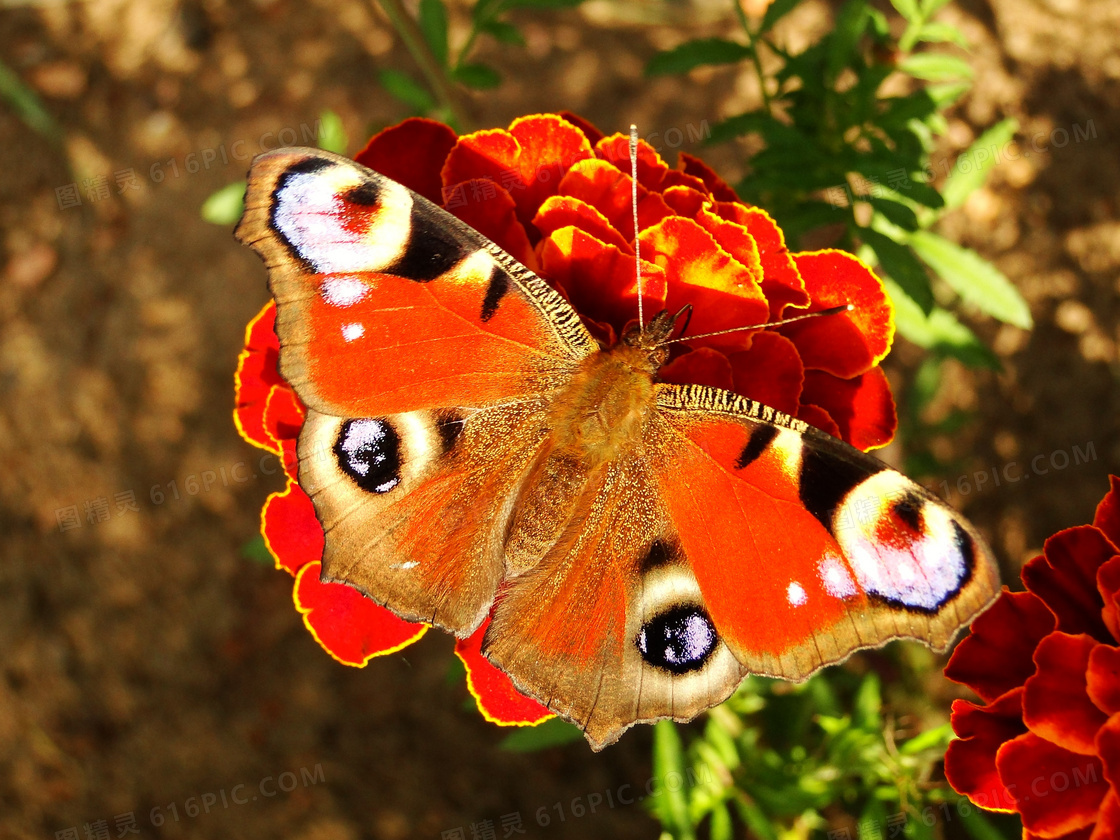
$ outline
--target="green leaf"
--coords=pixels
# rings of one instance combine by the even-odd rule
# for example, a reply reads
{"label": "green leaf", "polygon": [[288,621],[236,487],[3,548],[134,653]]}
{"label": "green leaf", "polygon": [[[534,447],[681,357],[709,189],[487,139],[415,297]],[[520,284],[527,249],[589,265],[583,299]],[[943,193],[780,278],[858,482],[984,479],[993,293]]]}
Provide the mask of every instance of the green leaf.
{"label": "green leaf", "polygon": [[733,63],[749,58],[752,52],[749,47],[740,43],[715,37],[688,41],[671,50],[659,53],[652,58],[645,68],[646,76],[664,75],[685,73],[699,66]]}
{"label": "green leaf", "polygon": [[843,69],[849,64],[864,32],[868,19],[868,9],[866,0],[850,0],[841,8],[832,32],[827,39],[827,57],[825,81],[829,85],[833,84]]}
{"label": "green leaf", "polygon": [[964,325],[951,313],[935,306],[927,318],[921,310],[893,281],[887,279],[883,281],[894,306],[896,327],[899,334],[916,345],[957,359],[972,367],[997,370],[1001,367],[998,358]]}
{"label": "green leaf", "polygon": [[501,84],[501,76],[497,71],[486,65],[476,63],[459,66],[454,72],[454,78],[459,82],[471,88],[478,90],[486,90],[495,88]]}
{"label": "green leaf", "polygon": [[504,21],[490,20],[479,25],[479,30],[490,35],[501,43],[519,46],[525,46],[525,41],[519,29],[513,25]]}
{"label": "green leaf", "polygon": [[710,840],[733,840],[733,827],[730,813],[725,803],[720,803],[711,810],[711,819],[709,829],[709,834]]}
{"label": "green leaf", "polygon": [[932,232],[920,231],[909,236],[909,242],[919,257],[966,301],[998,320],[1026,329],[1032,328],[1033,324],[1028,305],[1013,284],[993,265],[974,252],[955,244]]}
{"label": "green leaf", "polygon": [[932,84],[926,87],[926,91],[935,102],[939,110],[945,110],[960,99],[972,86],[970,82],[952,82],[940,84]]}
{"label": "green leaf", "polygon": [[927,22],[920,28],[918,37],[922,41],[933,43],[942,43],[946,42],[953,43],[966,50],[970,47],[967,39],[959,29],[951,24],[940,22]]}
{"label": "green leaf", "polygon": [[680,840],[690,840],[694,837],[689,817],[687,797],[683,785],[670,785],[665,783],[671,774],[676,774],[676,778],[684,780],[686,772],[682,742],[675,723],[670,720],[661,720],[654,726],[653,771],[658,783],[649,801],[662,826],[673,833],[674,837]]}
{"label": "green leaf", "polygon": [[892,4],[902,17],[908,21],[912,21],[921,17],[921,12],[918,5],[917,0],[891,0]]}
{"label": "green leaf", "polygon": [[928,274],[911,249],[874,230],[867,228],[859,228],[858,235],[874,252],[882,268],[901,288],[908,298],[916,304],[924,315],[928,315],[932,310],[934,302]]}
{"label": "green leaf", "polygon": [[868,196],[865,200],[892,223],[910,231],[916,231],[919,226],[918,220],[913,210],[905,204],[890,199]]}
{"label": "green leaf", "polygon": [[975,840],[1006,840],[1006,836],[997,829],[984,814],[967,800],[962,798],[957,804],[957,814],[967,834]]}
{"label": "green leaf", "polygon": [[409,106],[415,111],[421,113],[428,113],[434,109],[435,103],[428,91],[419,83],[405,73],[392,69],[384,69],[378,72],[378,79],[381,84],[390,95]]}
{"label": "green leaf", "polygon": [[[240,553],[243,558],[255,563],[270,566],[275,566],[275,561],[266,544],[262,535],[258,534],[254,538],[243,544],[240,548]],[[241,181],[242,192],[244,192],[245,183]]]}
{"label": "green leaf", "polygon": [[861,682],[853,703],[853,722],[856,726],[878,733],[882,728],[882,723],[880,715],[882,703],[880,682],[878,676],[873,672],[868,672]]}
{"label": "green leaf", "polygon": [[441,0],[420,0],[419,7],[418,24],[426,42],[442,68],[446,68],[448,60],[448,18],[447,11]]}
{"label": "green leaf", "polygon": [[203,220],[212,224],[225,226],[235,224],[240,218],[244,209],[244,197],[247,185],[245,181],[238,181],[229,184],[213,193],[204,201],[200,209],[200,213]]}
{"label": "green leaf", "polygon": [[23,82],[15,72],[0,61],[0,99],[5,100],[19,118],[30,128],[41,136],[53,142],[59,142],[62,137],[61,129],[53,117],[46,109],[35,91]]}
{"label": "green leaf", "polygon": [[500,742],[500,749],[518,753],[530,753],[584,739],[583,733],[578,727],[554,716],[535,726],[520,727]]}
{"label": "green leaf", "polygon": [[916,78],[933,82],[941,82],[956,79],[971,79],[973,75],[972,67],[964,60],[958,57],[939,52],[923,52],[905,57],[898,65],[898,69]]}
{"label": "green leaf", "polygon": [[761,35],[767,32],[783,17],[799,5],[802,0],[775,0],[768,7],[761,22],[760,27],[756,35]]}
{"label": "green leaf", "polygon": [[348,145],[348,139],[340,115],[329,109],[325,109],[320,115],[317,143],[320,148],[338,154],[344,154]]}
{"label": "green leaf", "polygon": [[999,158],[1000,153],[1007,147],[1018,128],[1018,122],[1012,118],[1004,120],[987,130],[970,145],[956,160],[952,172],[943,185],[941,191],[947,209],[961,206],[970,194],[982,186],[989,172]]}
{"label": "green leaf", "polygon": [[922,11],[925,17],[929,18],[946,5],[952,0],[922,0]]}
{"label": "green leaf", "polygon": [[948,723],[925,731],[916,736],[905,741],[899,748],[899,752],[903,755],[915,755],[929,749],[935,749],[943,753],[953,735],[952,725]]}

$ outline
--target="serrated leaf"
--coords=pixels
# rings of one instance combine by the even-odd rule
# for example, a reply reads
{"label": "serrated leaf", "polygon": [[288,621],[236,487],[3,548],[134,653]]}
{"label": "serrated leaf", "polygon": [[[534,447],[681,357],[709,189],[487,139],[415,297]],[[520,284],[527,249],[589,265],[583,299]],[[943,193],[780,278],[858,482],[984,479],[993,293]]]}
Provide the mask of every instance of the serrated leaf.
{"label": "serrated leaf", "polygon": [[244,209],[244,197],[247,185],[245,181],[238,181],[229,184],[213,193],[204,201],[200,209],[201,218],[208,223],[219,225],[232,225],[240,219]]}
{"label": "serrated leaf", "polygon": [[501,84],[501,76],[497,71],[486,65],[476,63],[459,66],[454,72],[454,78],[460,83],[477,90],[484,90],[493,89]]}
{"label": "serrated leaf", "polygon": [[490,35],[501,43],[520,46],[525,46],[525,41],[519,29],[512,24],[503,21],[491,20],[484,23],[479,26],[480,31]]}
{"label": "serrated leaf", "polygon": [[380,83],[390,95],[409,106],[419,113],[429,113],[435,106],[433,98],[423,86],[405,73],[394,69],[384,69],[378,72],[378,79]]}
{"label": "serrated leaf", "polygon": [[934,302],[929,278],[922,264],[909,247],[898,243],[877,231],[866,228],[859,228],[858,235],[873,251],[883,269],[899,286],[909,299],[917,305],[923,314],[927,315],[932,311]]}
{"label": "serrated leaf", "polygon": [[948,23],[932,21],[924,24],[919,31],[918,36],[919,40],[931,43],[953,43],[965,49],[969,49],[969,44],[966,38],[959,28]]}
{"label": "serrated leaf", "polygon": [[973,71],[971,67],[965,60],[958,57],[939,52],[925,52],[907,56],[898,65],[898,69],[916,78],[932,82],[940,82],[957,79],[972,79]]}
{"label": "serrated leaf", "polygon": [[1018,128],[1018,123],[1013,117],[1002,121],[986,131],[971,144],[957,159],[951,173],[943,185],[941,191],[947,209],[961,206],[970,194],[982,186],[988,174],[998,159],[1000,151],[1007,147]]}
{"label": "serrated leaf", "polygon": [[974,252],[955,244],[932,232],[920,231],[909,236],[909,242],[919,257],[966,301],[992,317],[1023,329],[1031,329],[1033,324],[1028,305],[1011,281],[993,265]]}
{"label": "serrated leaf", "polygon": [[653,772],[659,784],[649,800],[663,827],[673,832],[673,836],[682,840],[690,840],[694,835],[689,817],[687,797],[683,785],[670,785],[665,782],[674,773],[678,779],[685,779],[685,766],[683,746],[675,723],[669,720],[661,720],[654,726]]}
{"label": "serrated leaf", "polygon": [[750,57],[751,51],[749,47],[740,43],[719,38],[706,38],[686,42],[671,50],[659,53],[652,58],[645,68],[645,74],[649,76],[684,73],[700,66],[734,63]]}
{"label": "serrated leaf", "polygon": [[529,753],[581,740],[585,737],[579,728],[559,718],[553,717],[535,726],[520,727],[500,742],[500,748],[510,752]]}
{"label": "serrated leaf", "polygon": [[898,226],[910,231],[916,231],[919,226],[918,220],[913,210],[904,204],[896,201],[884,198],[869,196],[865,200],[869,203],[888,220]]}
{"label": "serrated leaf", "polygon": [[443,68],[447,67],[449,49],[448,44],[448,18],[447,11],[441,0],[420,0],[418,19],[418,25],[432,53]]}
{"label": "serrated leaf", "polygon": [[927,317],[915,303],[891,279],[884,279],[884,285],[894,306],[895,324],[899,334],[916,345],[957,359],[972,367],[998,370],[1001,366],[998,359],[991,350],[982,344],[969,328],[959,322],[953,314],[936,306]]}
{"label": "serrated leaf", "polygon": [[320,115],[317,142],[319,147],[325,150],[339,154],[345,153],[348,143],[348,137],[346,133],[340,115],[329,109],[324,109]]}

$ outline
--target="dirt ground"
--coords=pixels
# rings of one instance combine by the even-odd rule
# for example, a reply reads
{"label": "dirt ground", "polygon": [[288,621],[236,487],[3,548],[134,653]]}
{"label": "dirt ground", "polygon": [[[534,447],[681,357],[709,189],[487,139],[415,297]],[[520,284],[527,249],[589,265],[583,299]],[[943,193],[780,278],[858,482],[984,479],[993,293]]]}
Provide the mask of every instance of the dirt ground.
{"label": "dirt ground", "polygon": [[[231,425],[232,375],[245,324],[266,299],[263,266],[224,229],[201,222],[198,207],[212,191],[244,176],[248,155],[287,138],[303,143],[323,107],[341,114],[355,152],[369,132],[404,115],[375,83],[378,68],[412,65],[374,6],[341,0],[84,0],[0,1],[0,59],[36,91],[64,132],[55,145],[0,108],[0,552],[0,838],[127,838],[130,814],[140,837],[354,839],[436,838],[454,828],[503,831],[502,816],[518,813],[529,837],[655,837],[656,825],[636,803],[539,828],[537,811],[648,779],[650,734],[644,726],[598,756],[581,743],[528,756],[499,751],[500,732],[468,707],[462,682],[448,679],[452,642],[440,633],[360,671],[340,666],[319,649],[292,608],[290,578],[239,553],[256,532],[261,502],[281,482]],[[936,409],[965,408],[975,417],[960,435],[935,442],[938,454],[968,467],[924,480],[957,488],[952,496],[988,536],[1010,576],[1053,530],[1087,521],[1120,461],[1120,215],[1120,5],[1113,0],[965,0],[942,13],[971,39],[977,87],[956,111],[935,171],[988,126],[1008,115],[1021,121],[1019,145],[994,168],[990,184],[944,223],[946,233],[994,260],[1027,296],[1037,326],[1030,334],[976,317],[970,322],[1003,359],[1002,373],[972,372],[951,364]],[[481,48],[509,81],[467,105],[475,127],[502,126],[519,114],[570,109],[613,131],[634,120],[647,131],[680,129],[686,151],[701,154],[731,179],[742,172],[738,150],[689,145],[689,132],[751,103],[754,82],[739,71],[698,72],[688,79],[643,80],[640,70],[656,49],[727,29],[724,5],[592,2],[579,11],[523,16],[526,49]],[[819,32],[828,7],[808,2],[791,23],[790,38]],[[903,390],[921,355],[900,341],[889,370]]]}

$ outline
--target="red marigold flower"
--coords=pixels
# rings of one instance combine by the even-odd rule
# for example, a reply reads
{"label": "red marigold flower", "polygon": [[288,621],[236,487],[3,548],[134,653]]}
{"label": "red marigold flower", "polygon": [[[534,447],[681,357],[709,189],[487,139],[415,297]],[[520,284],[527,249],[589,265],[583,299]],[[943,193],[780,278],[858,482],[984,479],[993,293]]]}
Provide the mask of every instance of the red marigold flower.
{"label": "red marigold flower", "polygon": [[[674,170],[647,143],[638,143],[638,224],[635,230],[627,136],[606,136],[575,115],[539,115],[518,119],[506,130],[487,130],[459,137],[447,126],[427,119],[411,119],[377,134],[355,158],[443,207],[502,247],[565,295],[598,339],[609,345],[637,315],[639,291],[635,279],[636,240],[642,258],[642,302],[647,315],[692,304],[691,335],[766,324],[800,314],[852,303],[853,311],[766,330],[742,331],[677,343],[661,375],[668,382],[706,384],[735,391],[803,419],[864,450],[888,444],[896,426],[894,401],[879,363],[891,346],[894,316],[880,280],[857,258],[836,250],[791,255],[776,224],[763,210],[741,203],[732,189],[698,159],[682,154]],[[295,576],[294,599],[311,633],[338,661],[357,666],[416,641],[427,628],[402,620],[345,585],[318,582],[324,540],[309,497],[299,488],[295,444],[304,415],[302,403],[278,373],[279,345],[273,327],[276,309],[270,302],[249,325],[237,373],[235,421],[244,439],[279,456],[288,480],[285,489],[270,496],[262,512],[262,533],[277,565]],[[457,652],[468,669],[468,684],[486,717],[499,723],[532,724],[550,716],[543,706],[517,693],[507,676],[491,666],[479,652],[485,623],[471,638],[458,641]]]}
{"label": "red marigold flower", "polygon": [[944,769],[951,785],[979,806],[993,810],[1019,813],[1027,839],[1095,840],[1120,837],[1120,478],[1112,476],[1110,490],[1098,507],[1093,524],[1066,529],[1047,539],[1042,555],[1030,559],[1021,573],[1027,592],[1004,591],[992,606],[972,624],[970,635],[959,644],[944,671],[947,677],[972,688],[987,705],[957,699],[952,706],[952,725],[958,737],[948,747]]}

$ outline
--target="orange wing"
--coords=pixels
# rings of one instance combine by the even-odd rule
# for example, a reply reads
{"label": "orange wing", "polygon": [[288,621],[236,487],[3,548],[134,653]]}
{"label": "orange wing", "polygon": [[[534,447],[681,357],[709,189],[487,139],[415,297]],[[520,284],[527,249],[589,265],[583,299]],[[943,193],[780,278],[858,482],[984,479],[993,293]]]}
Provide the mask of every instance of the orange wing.
{"label": "orange wing", "polygon": [[424,198],[350,160],[325,152],[307,149],[279,149],[256,158],[249,181],[245,213],[235,235],[264,258],[278,310],[276,328],[282,345],[281,372],[307,405],[322,413],[345,417],[375,417],[427,408],[491,405],[550,391],[580,360],[598,349],[572,309],[545,283],[488,240]]}
{"label": "orange wing", "polygon": [[988,548],[964,518],[916,484],[875,459],[811,427],[764,406],[716,389],[659,385],[657,421],[651,425],[650,444],[660,492],[719,635],[750,672],[798,680],[860,648],[878,646],[894,638],[911,637],[943,650],[958,630],[989,604],[999,591],[998,568]]}

